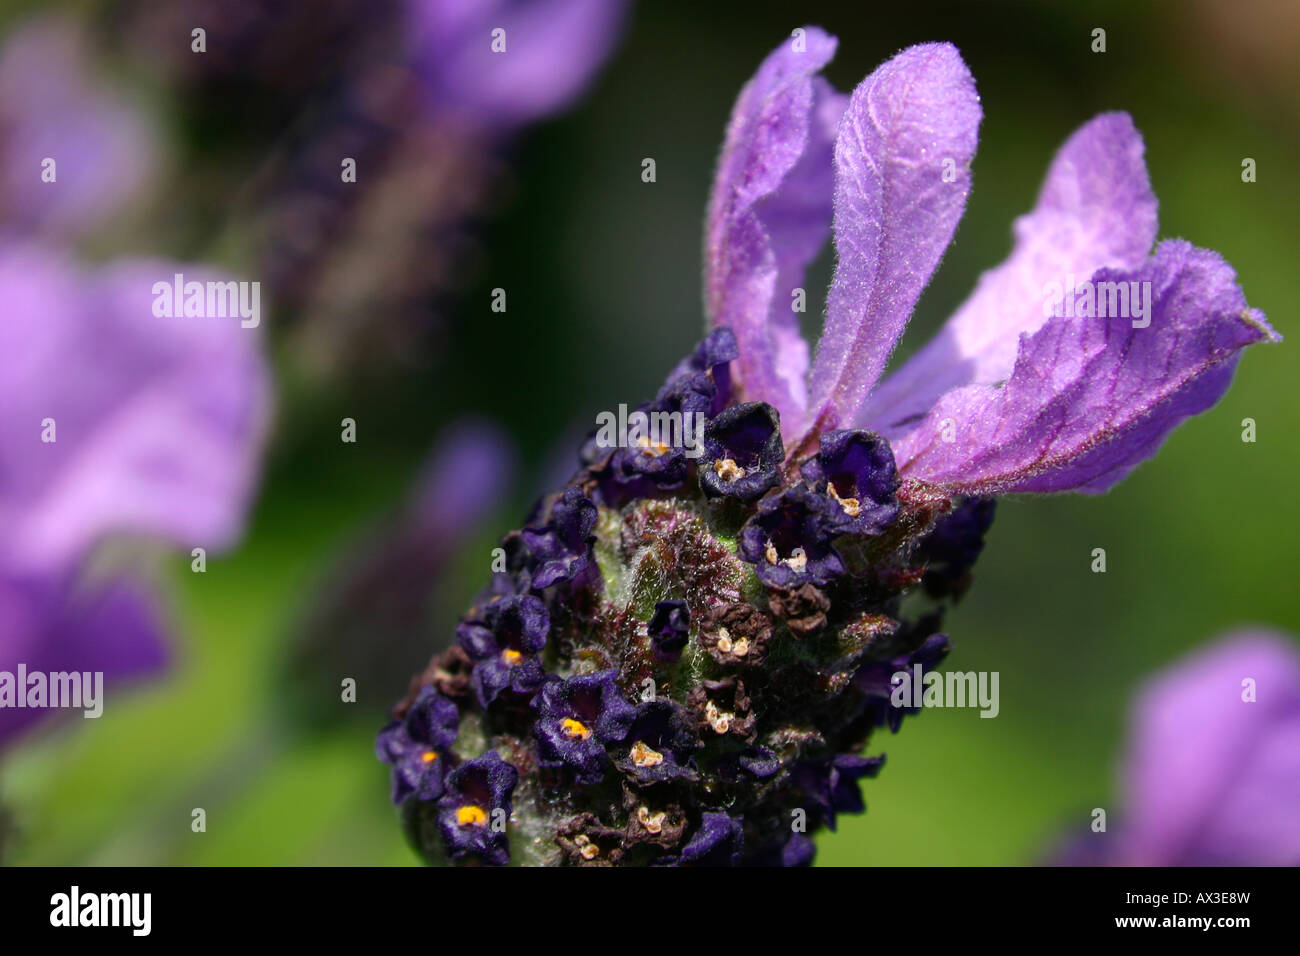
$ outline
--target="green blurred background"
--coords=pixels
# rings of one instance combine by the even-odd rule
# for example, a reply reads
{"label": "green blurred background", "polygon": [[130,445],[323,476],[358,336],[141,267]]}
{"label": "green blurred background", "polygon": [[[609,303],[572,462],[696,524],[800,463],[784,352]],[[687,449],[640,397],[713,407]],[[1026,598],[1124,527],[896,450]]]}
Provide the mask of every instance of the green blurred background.
{"label": "green blurred background", "polygon": [[[1069,132],[1100,110],[1127,109],[1143,132],[1165,238],[1179,236],[1218,250],[1236,267],[1247,296],[1284,336],[1292,334],[1300,201],[1300,11],[1286,3],[1056,3],[756,4],[653,0],[637,7],[622,46],[577,109],[530,132],[511,155],[507,182],[481,230],[435,354],[378,377],[324,386],[301,379],[280,353],[280,403],[261,496],[244,546],[197,575],[177,556],[163,570],[176,630],[177,662],[170,676],[113,703],[101,719],[48,727],[7,756],[0,784],[14,827],[8,862],[58,864],[414,864],[387,800],[387,770],[372,757],[373,735],[386,707],[405,687],[367,687],[342,722],[301,721],[283,687],[286,635],[328,568],[404,495],[441,428],[467,412],[498,420],[516,440],[526,467],[514,493],[438,583],[439,632],[429,643],[447,641],[456,614],[485,574],[492,541],[520,519],[561,444],[600,409],[643,400],[701,333],[699,244],[712,169],[732,100],[764,55],[799,23],[818,23],[841,38],[828,78],[845,91],[903,45],[942,38],[957,43],[977,79],[985,114],[971,200],[963,223],[903,342],[900,357],[917,347],[1009,247],[1011,219],[1030,208],[1052,153]],[[1225,400],[1175,433],[1158,455],[1108,495],[1003,500],[971,591],[946,622],[955,644],[949,667],[1001,672],[1001,715],[983,721],[974,710],[933,710],[872,742],[890,757],[884,773],[864,787],[870,811],[820,839],[819,864],[1015,864],[1032,862],[1070,826],[1083,833],[1093,806],[1111,807],[1128,697],[1145,675],[1229,627],[1261,621],[1300,633],[1295,475],[1300,463],[1295,347],[1289,343],[1248,353]],[[181,187],[198,138],[180,100],[160,107],[179,139]],[[228,130],[205,131],[211,142],[248,141],[235,115]],[[338,420],[357,419],[359,443],[339,443]],[[509,312],[489,310],[491,288],[508,289]],[[1258,183],[1241,183],[1242,158],[1258,161]],[[1106,548],[1108,572],[1090,573],[1092,549]],[[190,832],[191,808],[207,810],[207,832]],[[825,255],[808,286],[825,288],[831,264]],[[657,183],[641,182],[641,158],[657,160]],[[1107,30],[1107,52],[1090,52],[1094,27]],[[1240,441],[1245,417],[1257,421],[1257,443]],[[102,5],[73,4],[68,9],[102,18]]]}

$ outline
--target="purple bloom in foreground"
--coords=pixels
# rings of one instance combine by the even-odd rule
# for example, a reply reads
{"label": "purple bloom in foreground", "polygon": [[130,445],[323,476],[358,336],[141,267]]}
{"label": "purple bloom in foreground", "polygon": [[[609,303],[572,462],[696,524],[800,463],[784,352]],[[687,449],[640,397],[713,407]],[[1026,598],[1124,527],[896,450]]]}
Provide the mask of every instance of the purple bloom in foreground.
{"label": "purple bloom in foreground", "polygon": [[1078,837],[1056,861],[1069,865],[1178,865],[1201,866],[1300,865],[1300,646],[1292,639],[1276,633],[1255,631],[1231,635],[1175,664],[1140,688],[1133,710],[1119,806],[1106,831]]}
{"label": "purple bloom in foreground", "polygon": [[567,765],[575,771],[575,778],[581,783],[595,783],[603,779],[608,759],[604,745],[623,740],[636,713],[635,708],[623,698],[612,670],[566,679],[551,678],[543,685],[532,705],[540,712],[534,728],[539,756],[547,766]]}
{"label": "purple bloom in foreground", "polygon": [[727,813],[704,813],[699,828],[688,844],[683,848],[680,860],[681,865],[702,866],[735,866],[739,861],[744,848],[744,835],[742,821],[732,818]]}
{"label": "purple bloom in foreground", "polygon": [[507,688],[520,693],[529,693],[539,686],[543,678],[541,665],[536,656],[545,646],[549,627],[549,618],[545,604],[535,596],[524,594],[494,600],[483,606],[480,617],[462,622],[457,629],[458,643],[474,662],[473,684],[481,705],[485,707]]}
{"label": "purple bloom in foreground", "polygon": [[[188,267],[166,262],[118,262],[91,272],[37,245],[0,245],[0,424],[0,571],[4,624],[0,632],[0,669],[12,672],[20,662],[31,670],[103,670],[110,685],[157,669],[166,657],[156,613],[137,587],[121,577],[102,582],[86,568],[98,545],[110,537],[152,538],[187,551],[202,546],[210,555],[236,542],[252,492],[268,415],[269,385],[256,334],[234,320],[161,318],[152,313],[152,284]],[[17,730],[17,719],[6,718],[5,733]]]}
{"label": "purple bloom in foreground", "polygon": [[[736,103],[717,170],[706,230],[706,296],[712,329],[645,409],[703,416],[704,455],[693,459],[659,440],[611,450],[598,429],[583,448],[578,472],[502,542],[508,565],[461,624],[477,628],[487,607],[529,596],[548,612],[533,659],[546,673],[539,720],[514,695],[457,697],[458,708],[520,771],[512,809],[522,835],[509,862],[534,865],[807,865],[815,849],[808,834],[866,809],[859,782],[880,772],[884,758],[863,756],[874,733],[920,710],[919,679],[950,651],[942,616],[963,595],[992,520],[996,492],[1104,490],[1147,456],[1182,418],[1206,408],[1224,391],[1243,346],[1277,337],[1246,303],[1219,257],[1175,240],[1154,250],[1155,211],[1136,130],[1123,114],[1099,116],[1068,140],[1051,168],[1036,210],[1016,224],[1017,245],[1007,263],[990,272],[933,343],[877,387],[888,357],[964,209],[981,110],[972,79],[953,46],[933,43],[904,50],[843,97],[817,75],[835,49],[830,36],[809,27],[768,57]],[[839,258],[815,361],[789,309],[789,296],[833,230]],[[637,706],[608,740],[553,693],[585,680]],[[403,822],[420,852],[432,862],[458,858],[463,834],[431,826],[429,811],[418,806]],[[1048,289],[1073,273],[1098,285],[1065,291],[1044,318]],[[1088,311],[1123,290],[1135,314]],[[419,680],[444,686],[445,654]],[[502,645],[494,637],[479,656],[481,670]],[[556,762],[577,771],[557,787]]]}
{"label": "purple bloom in foreground", "polygon": [[895,494],[899,483],[892,453],[886,440],[873,433],[860,430],[833,430],[820,435],[820,452],[805,463],[801,473],[812,489],[831,498],[840,509],[835,519],[836,529],[846,533],[871,534],[890,524],[897,515],[898,506]]}
{"label": "purple bloom in foreground", "polygon": [[706,495],[738,498],[742,501],[755,501],[779,482],[779,468],[784,460],[779,421],[773,408],[763,403],[755,402],[731,407],[713,417],[706,428],[704,440],[705,453],[701,461],[700,482]]}
{"label": "purple bloom in foreground", "polygon": [[[1142,159],[1143,143],[1127,114],[1102,114],[1071,135],[1051,166],[1036,208],[1016,223],[1016,245],[1007,261],[989,272],[932,342],[881,383],[881,373],[964,210],[981,113],[973,80],[955,47],[929,43],[906,49],[869,76],[848,98],[839,96],[816,74],[834,54],[835,39],[809,27],[804,50],[786,42],[766,60],[737,103],[714,185],[707,230],[707,290],[712,322],[733,329],[741,346],[736,374],[745,399],[767,401],[779,410],[788,449],[800,460],[815,450],[818,435],[838,427],[866,427],[890,437],[901,476],[957,495],[1018,491],[1104,491],[1151,453],[1179,421],[1214,404],[1227,387],[1242,347],[1279,338],[1239,292],[1233,271],[1216,253],[1171,240],[1150,251],[1156,235],[1156,204]],[[1047,288],[1071,276],[1150,289],[1146,316],[1044,317]],[[787,302],[830,231],[839,254],[822,338],[811,365]]]}
{"label": "purple bloom in foreground", "polygon": [[518,780],[518,771],[493,751],[489,751],[483,755],[458,766],[446,776],[444,794],[438,803],[438,824],[450,857],[456,861],[471,859],[494,865],[504,865],[509,858],[506,824],[512,810],[512,795]]}
{"label": "purple bloom in foreground", "polygon": [[442,795],[448,752],[458,734],[459,715],[455,705],[438,694],[432,687],[424,685],[402,720],[392,722],[381,731],[376,741],[376,749],[380,759],[393,766],[391,800],[397,805],[413,795],[418,800],[436,799]]}
{"label": "purple bloom in foreground", "polygon": [[844,563],[830,543],[837,532],[837,511],[835,505],[800,485],[781,495],[764,499],[753,517],[740,533],[740,555],[753,564],[759,579],[770,586],[795,587],[807,582],[823,586],[844,572]]}
{"label": "purple bloom in foreground", "polygon": [[592,533],[597,517],[597,508],[572,485],[552,506],[550,517],[545,525],[526,528],[523,532],[523,540],[539,566],[533,576],[533,585],[538,588],[544,588],[556,583],[572,580],[585,571],[589,564],[591,545],[594,540]]}

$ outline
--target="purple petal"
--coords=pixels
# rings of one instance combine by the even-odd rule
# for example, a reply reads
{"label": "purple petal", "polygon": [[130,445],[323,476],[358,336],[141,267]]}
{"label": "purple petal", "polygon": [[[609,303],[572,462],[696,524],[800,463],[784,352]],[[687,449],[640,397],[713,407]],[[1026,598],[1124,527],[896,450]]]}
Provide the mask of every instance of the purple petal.
{"label": "purple petal", "polygon": [[1049,283],[1066,284],[1070,275],[1082,281],[1101,268],[1138,269],[1157,238],[1157,205],[1143,159],[1144,145],[1128,114],[1101,114],[1075,132],[1056,154],[1033,211],[1015,221],[1015,250],[1002,264],[984,274],[970,297],[927,345],[884,381],[873,394],[860,421],[896,437],[899,424],[926,413],[940,395],[954,388],[974,383],[991,384],[1008,379],[1014,365],[1020,333],[1034,331],[1044,323],[1043,300]]}
{"label": "purple petal", "polygon": [[829,231],[832,195],[831,143],[846,100],[815,74],[834,56],[837,41],[816,27],[807,27],[801,37],[787,40],[767,57],[734,106],[712,190],[706,234],[706,293],[712,325],[731,327],[738,340],[741,356],[732,366],[747,399],[774,405],[788,429],[797,426],[805,411],[808,350],[792,308],[792,290],[802,285],[805,268],[823,246]]}
{"label": "purple petal", "polygon": [[920,294],[949,243],[964,210],[981,113],[974,82],[958,51],[949,44],[923,44],[906,49],[867,77],[854,92],[839,129],[835,149],[836,176],[834,234],[838,262],[828,299],[826,325],[811,372],[810,434],[795,452],[808,448],[816,432],[853,423],[901,333]]}
{"label": "purple petal", "polygon": [[[97,273],[84,274],[53,253],[34,246],[0,248],[0,311],[6,315],[0,334],[0,472],[0,566],[46,569],[65,567],[110,531],[157,536],[187,549],[198,545],[213,551],[231,545],[238,536],[251,494],[268,414],[269,382],[256,331],[235,318],[154,317],[152,285],[183,271],[188,281],[214,278],[203,270],[160,261],[116,264]],[[45,419],[55,420],[56,441],[42,442]]]}
{"label": "purple petal", "polygon": [[[409,5],[410,48],[426,81],[432,108],[452,111],[469,123],[508,129],[541,119],[564,108],[577,98],[609,55],[622,28],[627,9],[626,0],[417,0]],[[494,30],[504,30],[505,52],[493,52]]]}
{"label": "purple petal", "polygon": [[[158,673],[166,665],[168,653],[163,631],[153,605],[136,586],[124,580],[114,580],[93,589],[79,589],[66,578],[24,578],[0,574],[0,669],[14,674],[19,663],[25,664],[28,672],[103,672],[107,707],[113,707],[111,696],[131,681]],[[0,748],[37,720],[63,711],[7,708],[0,709]],[[73,716],[82,717],[79,711],[69,711]]]}
{"label": "purple petal", "polygon": [[1143,267],[1131,272],[1100,270],[1091,282],[1150,282],[1149,328],[1133,328],[1134,318],[1053,317],[1032,335],[1023,335],[1014,371],[1003,386],[969,385],[942,396],[924,422],[895,446],[903,476],[939,485],[950,493],[969,494],[1021,491],[1104,491],[1152,453],[1177,423],[1212,406],[1227,388],[1240,350],[1254,342],[1279,340],[1261,313],[1248,307],[1229,266],[1216,254],[1179,240],[1162,243]]}
{"label": "purple petal", "polygon": [[[39,230],[70,236],[94,227],[123,206],[154,174],[155,156],[153,132],[132,105],[112,93],[88,69],[90,57],[82,29],[73,22],[53,18],[33,22],[12,33],[0,54],[0,205],[6,224],[25,232]],[[42,163],[47,157],[55,160],[56,181],[42,182]]]}
{"label": "purple petal", "polygon": [[[1272,632],[1242,633],[1207,648],[1154,680],[1142,691],[1133,714],[1133,735],[1126,759],[1126,791],[1119,862],[1159,865],[1293,865],[1300,860],[1300,677],[1300,651],[1292,641]],[[1243,681],[1248,677],[1255,682],[1255,702],[1243,701]]]}

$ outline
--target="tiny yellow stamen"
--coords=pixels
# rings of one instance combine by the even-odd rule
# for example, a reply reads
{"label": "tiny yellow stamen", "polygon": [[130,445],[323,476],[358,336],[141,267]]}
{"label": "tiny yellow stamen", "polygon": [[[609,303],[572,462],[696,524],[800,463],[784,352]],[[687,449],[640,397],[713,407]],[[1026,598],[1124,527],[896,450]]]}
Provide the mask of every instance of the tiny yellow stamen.
{"label": "tiny yellow stamen", "polygon": [[660,441],[652,442],[647,436],[638,436],[637,443],[642,455],[648,457],[659,457],[671,450],[669,446]]}
{"label": "tiny yellow stamen", "polygon": [[485,810],[480,806],[471,804],[460,807],[457,811],[457,822],[460,827],[473,826],[484,826],[487,822],[488,816]]}
{"label": "tiny yellow stamen", "polygon": [[714,461],[713,467],[716,475],[725,481],[732,482],[745,476],[746,470],[740,466],[733,459],[727,458]]}
{"label": "tiny yellow stamen", "polygon": [[733,644],[732,653],[738,657],[742,657],[746,655],[750,646],[747,638],[743,637]]}
{"label": "tiny yellow stamen", "polygon": [[523,656],[521,652],[516,650],[507,648],[501,652],[501,659],[508,665],[513,666],[517,664],[521,661]]}
{"label": "tiny yellow stamen", "polygon": [[769,564],[774,565],[778,563],[779,555],[772,541],[768,539],[765,546],[765,558]]}
{"label": "tiny yellow stamen", "polygon": [[639,740],[631,749],[630,754],[633,763],[638,767],[643,768],[654,767],[663,763],[664,757],[662,753],[654,750]]}
{"label": "tiny yellow stamen", "polygon": [[585,740],[591,736],[592,731],[585,725],[579,721],[571,718],[566,718],[561,723],[561,730],[567,737]]}
{"label": "tiny yellow stamen", "polygon": [[432,750],[426,750],[421,755],[422,761],[426,764],[432,763],[437,760],[438,754]]}

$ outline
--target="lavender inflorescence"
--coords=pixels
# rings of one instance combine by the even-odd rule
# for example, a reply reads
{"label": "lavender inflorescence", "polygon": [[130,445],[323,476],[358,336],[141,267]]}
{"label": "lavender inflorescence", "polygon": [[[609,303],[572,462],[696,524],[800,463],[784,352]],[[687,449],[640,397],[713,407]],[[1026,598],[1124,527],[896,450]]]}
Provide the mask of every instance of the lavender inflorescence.
{"label": "lavender inflorescence", "polygon": [[811,834],[865,808],[858,782],[879,773],[885,756],[862,756],[877,727],[897,731],[907,710],[891,704],[891,676],[901,669],[937,667],[949,648],[939,628],[944,601],[960,596],[993,514],[991,500],[951,500],[916,482],[900,482],[888,442],[863,430],[828,431],[806,461],[786,460],[776,409],[763,402],[741,402],[728,374],[736,339],[723,327],[706,338],[641,411],[705,414],[702,454],[648,440],[609,450],[589,439],[580,469],[564,488],[539,502],[526,526],[502,539],[506,562],[457,626],[457,643],[431,661],[378,739],[380,758],[393,765],[393,795],[413,845],[430,862],[548,865],[802,865],[813,858]]}

